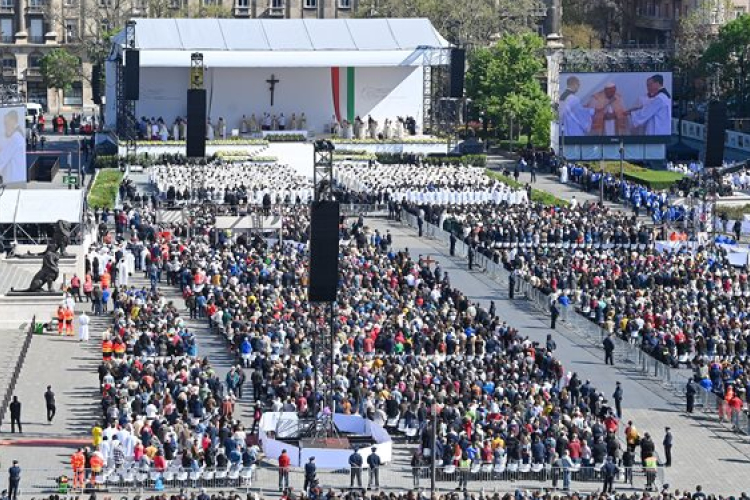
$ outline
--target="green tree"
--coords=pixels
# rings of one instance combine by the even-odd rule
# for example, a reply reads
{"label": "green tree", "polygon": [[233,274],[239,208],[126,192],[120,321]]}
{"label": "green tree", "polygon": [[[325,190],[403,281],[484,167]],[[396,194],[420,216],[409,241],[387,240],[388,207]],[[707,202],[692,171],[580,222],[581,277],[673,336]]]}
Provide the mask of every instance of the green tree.
{"label": "green tree", "polygon": [[469,70],[466,77],[467,96],[473,100],[475,109],[482,111],[497,128],[501,128],[509,133],[512,120],[516,137],[518,131],[527,134],[536,145],[545,145],[549,143],[550,126],[553,116],[550,100],[542,88],[540,78],[545,73],[544,42],[541,37],[528,33],[520,35],[505,35],[492,47],[475,49],[469,57]]}
{"label": "green tree", "polygon": [[748,82],[750,71],[750,15],[743,15],[721,27],[717,37],[708,47],[702,59],[703,67],[707,74],[712,75],[717,89],[721,96],[729,100],[732,108],[736,109],[737,116],[744,117],[750,116],[748,89]]}
{"label": "green tree", "polygon": [[601,41],[599,33],[590,24],[584,23],[569,24],[563,23],[562,30],[566,47],[576,49],[576,48],[585,49],[597,49],[601,47]]}
{"label": "green tree", "polygon": [[[582,25],[589,25],[594,32],[594,36],[599,42],[595,44],[592,37],[591,47],[616,45],[628,41],[626,34],[629,24],[630,9],[633,0],[562,0],[563,22],[563,36],[568,40],[582,41],[575,32],[569,32],[570,28],[574,29]],[[581,48],[588,48],[589,44],[578,43]]]}
{"label": "green tree", "polygon": [[510,33],[519,33],[533,31],[544,12],[538,0],[467,0],[457,1],[435,0],[361,0],[356,14],[362,17],[383,17],[398,18],[425,17],[429,19],[440,33],[453,43],[485,45],[500,35]]}
{"label": "green tree", "polygon": [[52,50],[43,56],[40,62],[40,68],[42,76],[47,86],[56,89],[58,93],[58,114],[61,105],[60,92],[70,89],[73,83],[81,79],[82,70],[80,58],[74,55],[64,48],[57,48]]}

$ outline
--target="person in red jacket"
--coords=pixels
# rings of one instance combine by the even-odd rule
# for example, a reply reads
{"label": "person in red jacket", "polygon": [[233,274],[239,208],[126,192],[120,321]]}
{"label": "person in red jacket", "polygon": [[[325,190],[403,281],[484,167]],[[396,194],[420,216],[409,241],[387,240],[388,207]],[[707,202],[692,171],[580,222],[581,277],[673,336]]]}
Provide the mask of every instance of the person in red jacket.
{"label": "person in red jacket", "polygon": [[291,462],[286,450],[287,449],[283,449],[281,454],[278,459],[279,467],[279,491],[283,491],[289,487],[289,474]]}

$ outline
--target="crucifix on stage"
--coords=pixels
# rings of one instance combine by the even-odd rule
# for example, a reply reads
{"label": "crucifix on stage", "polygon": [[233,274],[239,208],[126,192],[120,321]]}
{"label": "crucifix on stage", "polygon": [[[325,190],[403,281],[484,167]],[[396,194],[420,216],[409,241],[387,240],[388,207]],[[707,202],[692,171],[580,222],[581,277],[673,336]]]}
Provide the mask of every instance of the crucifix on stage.
{"label": "crucifix on stage", "polygon": [[271,106],[275,105],[274,104],[275,85],[279,82],[279,80],[275,78],[276,77],[273,73],[269,79],[265,81],[270,84],[270,88],[269,88],[271,95]]}

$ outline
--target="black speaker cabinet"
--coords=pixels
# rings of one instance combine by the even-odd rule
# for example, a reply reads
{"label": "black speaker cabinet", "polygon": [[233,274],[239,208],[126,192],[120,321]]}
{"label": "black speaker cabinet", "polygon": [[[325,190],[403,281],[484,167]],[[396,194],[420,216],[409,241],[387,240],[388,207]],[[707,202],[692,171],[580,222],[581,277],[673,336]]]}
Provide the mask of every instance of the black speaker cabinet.
{"label": "black speaker cabinet", "polygon": [[707,167],[722,167],[724,156],[725,137],[727,125],[727,108],[725,102],[715,101],[711,101],[708,105],[706,115],[706,135],[703,164]]}
{"label": "black speaker cabinet", "polygon": [[327,201],[312,202],[311,212],[310,261],[309,302],[331,302],[336,300],[339,276],[339,203]]}
{"label": "black speaker cabinet", "polygon": [[465,64],[465,49],[454,49],[451,51],[450,72],[450,98],[462,98],[464,90]]}
{"label": "black speaker cabinet", "polygon": [[139,100],[139,88],[140,66],[140,55],[139,50],[133,49],[127,49],[125,52],[125,99],[133,101],[135,100]]}
{"label": "black speaker cabinet", "polygon": [[189,89],[187,92],[187,131],[186,135],[187,149],[187,157],[192,158],[200,158],[206,156],[206,132],[207,110],[206,89]]}

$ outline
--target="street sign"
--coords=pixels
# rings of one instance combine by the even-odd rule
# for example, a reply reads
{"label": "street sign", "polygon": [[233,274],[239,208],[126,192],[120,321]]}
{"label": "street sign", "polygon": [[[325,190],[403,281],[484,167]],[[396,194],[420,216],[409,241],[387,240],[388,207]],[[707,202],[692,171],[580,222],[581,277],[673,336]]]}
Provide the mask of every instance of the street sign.
{"label": "street sign", "polygon": [[76,185],[78,181],[78,176],[76,175],[64,175],[63,178],[63,183],[67,185]]}

